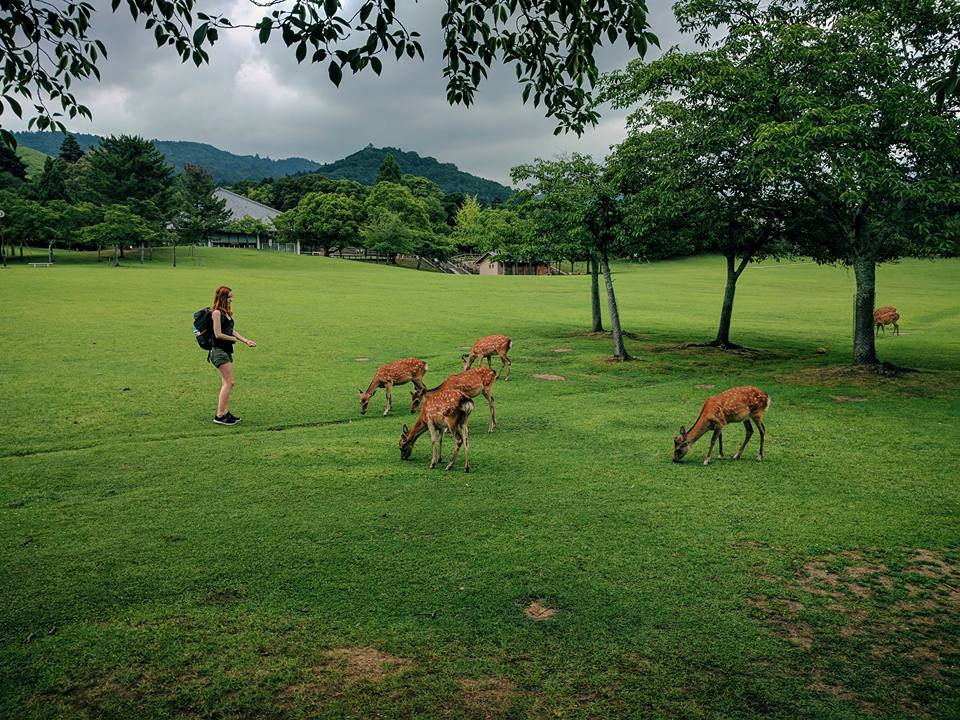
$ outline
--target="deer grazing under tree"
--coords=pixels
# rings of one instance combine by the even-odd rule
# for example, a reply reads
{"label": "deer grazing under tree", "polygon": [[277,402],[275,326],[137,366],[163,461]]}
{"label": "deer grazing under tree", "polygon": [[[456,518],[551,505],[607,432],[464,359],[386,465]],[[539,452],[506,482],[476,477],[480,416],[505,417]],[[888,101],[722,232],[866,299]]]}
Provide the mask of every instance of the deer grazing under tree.
{"label": "deer grazing under tree", "polygon": [[357,389],[359,395],[361,415],[365,414],[370,400],[378,388],[384,387],[386,395],[386,408],[383,414],[388,415],[392,408],[392,386],[411,382],[419,389],[425,388],[422,379],[428,368],[425,362],[416,358],[404,358],[379,367],[375,373],[366,391]]}
{"label": "deer grazing under tree", "polygon": [[409,459],[416,439],[429,429],[432,444],[431,469],[435,468],[438,462],[442,462],[442,443],[444,433],[448,431],[454,436],[456,443],[452,457],[445,469],[450,470],[454,464],[461,446],[464,448],[464,471],[469,473],[468,442],[468,418],[474,407],[473,401],[459,390],[449,389],[440,389],[424,397],[419,416],[411,430],[404,424],[399,444],[402,460]]}
{"label": "deer grazing under tree", "polygon": [[411,392],[411,413],[416,412],[424,398],[441,390],[458,390],[470,398],[474,398],[482,393],[487,400],[489,408],[489,423],[488,432],[493,432],[495,425],[494,400],[492,394],[492,386],[497,376],[492,369],[483,367],[476,367],[458,374],[449,375],[440,386],[432,389],[418,388]]}
{"label": "deer grazing under tree", "polygon": [[478,339],[474,344],[470,353],[462,355],[464,362],[463,371],[469,370],[475,360],[486,358],[488,363],[488,367],[492,369],[492,356],[495,354],[499,356],[502,362],[501,370],[498,377],[506,370],[505,382],[509,380],[512,363],[507,354],[512,347],[512,341],[509,337],[502,335],[492,335]]}
{"label": "deer grazing under tree", "polygon": [[679,436],[675,437],[673,462],[680,462],[695,442],[709,430],[713,431],[709,450],[703,464],[709,466],[715,442],[719,444],[719,457],[723,458],[722,432],[727,423],[738,422],[744,423],[746,434],[743,442],[732,459],[739,460],[744,449],[753,433],[751,419],[756,424],[760,434],[760,448],[756,460],[763,461],[763,455],[765,432],[764,415],[770,404],[770,398],[766,393],[753,386],[743,386],[730,389],[708,398],[704,403],[699,417],[688,432],[682,425]]}
{"label": "deer grazing under tree", "polygon": [[879,334],[882,329],[885,335],[885,325],[893,325],[895,335],[899,335],[899,327],[898,323],[900,316],[895,307],[891,306],[886,306],[879,308],[874,311],[874,321],[876,328],[876,334]]}

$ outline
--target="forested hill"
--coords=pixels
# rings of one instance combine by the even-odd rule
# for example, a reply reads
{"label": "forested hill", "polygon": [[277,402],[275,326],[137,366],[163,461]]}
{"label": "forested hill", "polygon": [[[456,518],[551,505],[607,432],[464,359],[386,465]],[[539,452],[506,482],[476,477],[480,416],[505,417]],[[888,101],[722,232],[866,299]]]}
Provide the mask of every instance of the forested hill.
{"label": "forested hill", "polygon": [[[258,180],[314,172],[318,172],[335,179],[351,179],[369,185],[375,183],[380,165],[388,151],[396,159],[403,173],[425,177],[435,182],[445,191],[477,195],[480,200],[489,202],[495,199],[505,200],[513,192],[507,186],[460,171],[453,163],[442,163],[431,157],[422,157],[416,153],[394,148],[376,148],[371,145],[336,162],[323,164],[302,158],[291,158],[275,160],[257,155],[243,157],[203,143],[176,141],[153,140],[154,145],[163,153],[167,161],[179,170],[187,163],[204,167],[218,184],[231,184],[244,180]],[[17,143],[53,156],[58,154],[64,136],[58,132],[15,132]],[[100,136],[81,133],[74,135],[82,149],[86,150],[100,142]]]}
{"label": "forested hill", "polygon": [[391,154],[398,163],[402,173],[420,176],[430,179],[446,192],[461,192],[471,195],[475,195],[482,201],[490,202],[495,199],[506,200],[512,193],[511,189],[497,182],[481,178],[459,170],[456,165],[449,163],[442,163],[432,157],[423,157],[414,152],[389,147],[379,148],[369,145],[361,150],[341,160],[321,166],[318,171],[332,179],[352,179],[369,186],[375,183],[380,166],[386,154]]}
{"label": "forested hill", "polygon": [[[275,160],[254,155],[237,155],[203,143],[176,141],[153,140],[152,142],[165,157],[167,162],[181,170],[185,164],[199,165],[207,170],[217,184],[229,184],[246,179],[252,180],[317,171],[321,168],[320,164],[304,158],[291,158]],[[18,143],[53,156],[57,156],[64,136],[58,132],[16,132],[15,136]],[[100,136],[87,134],[75,134],[76,139],[84,151],[100,143]]]}

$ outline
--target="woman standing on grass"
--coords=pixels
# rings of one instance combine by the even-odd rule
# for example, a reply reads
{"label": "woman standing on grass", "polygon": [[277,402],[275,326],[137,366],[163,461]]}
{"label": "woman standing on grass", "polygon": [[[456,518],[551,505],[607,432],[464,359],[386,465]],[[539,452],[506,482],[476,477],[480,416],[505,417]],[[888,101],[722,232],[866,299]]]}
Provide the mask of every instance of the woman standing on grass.
{"label": "woman standing on grass", "polygon": [[233,385],[233,347],[235,342],[239,341],[252,348],[257,343],[244,337],[235,332],[232,311],[233,292],[229,287],[221,286],[216,291],[212,309],[212,321],[214,336],[214,347],[209,351],[208,359],[218,370],[222,379],[222,385],[219,393],[217,411],[212,422],[223,425],[236,425],[241,419],[231,414],[228,409],[229,398]]}

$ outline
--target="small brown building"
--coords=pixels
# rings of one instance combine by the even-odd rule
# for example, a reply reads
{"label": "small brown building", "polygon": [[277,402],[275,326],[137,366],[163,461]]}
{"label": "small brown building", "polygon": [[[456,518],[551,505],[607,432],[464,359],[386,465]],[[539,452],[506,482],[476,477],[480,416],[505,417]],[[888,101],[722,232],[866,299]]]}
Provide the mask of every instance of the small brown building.
{"label": "small brown building", "polygon": [[491,251],[482,255],[473,263],[480,275],[552,275],[552,270],[549,264],[542,261],[531,261],[527,262],[500,260],[497,251]]}

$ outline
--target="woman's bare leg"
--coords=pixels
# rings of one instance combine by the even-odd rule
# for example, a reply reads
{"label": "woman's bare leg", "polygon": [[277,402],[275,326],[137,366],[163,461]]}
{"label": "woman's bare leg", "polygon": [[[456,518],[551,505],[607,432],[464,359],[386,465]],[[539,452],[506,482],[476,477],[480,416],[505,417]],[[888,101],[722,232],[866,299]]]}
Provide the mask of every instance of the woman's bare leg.
{"label": "woman's bare leg", "polygon": [[225,363],[218,368],[222,379],[222,383],[218,399],[217,416],[221,417],[228,412],[229,397],[234,383],[232,368],[232,363]]}

